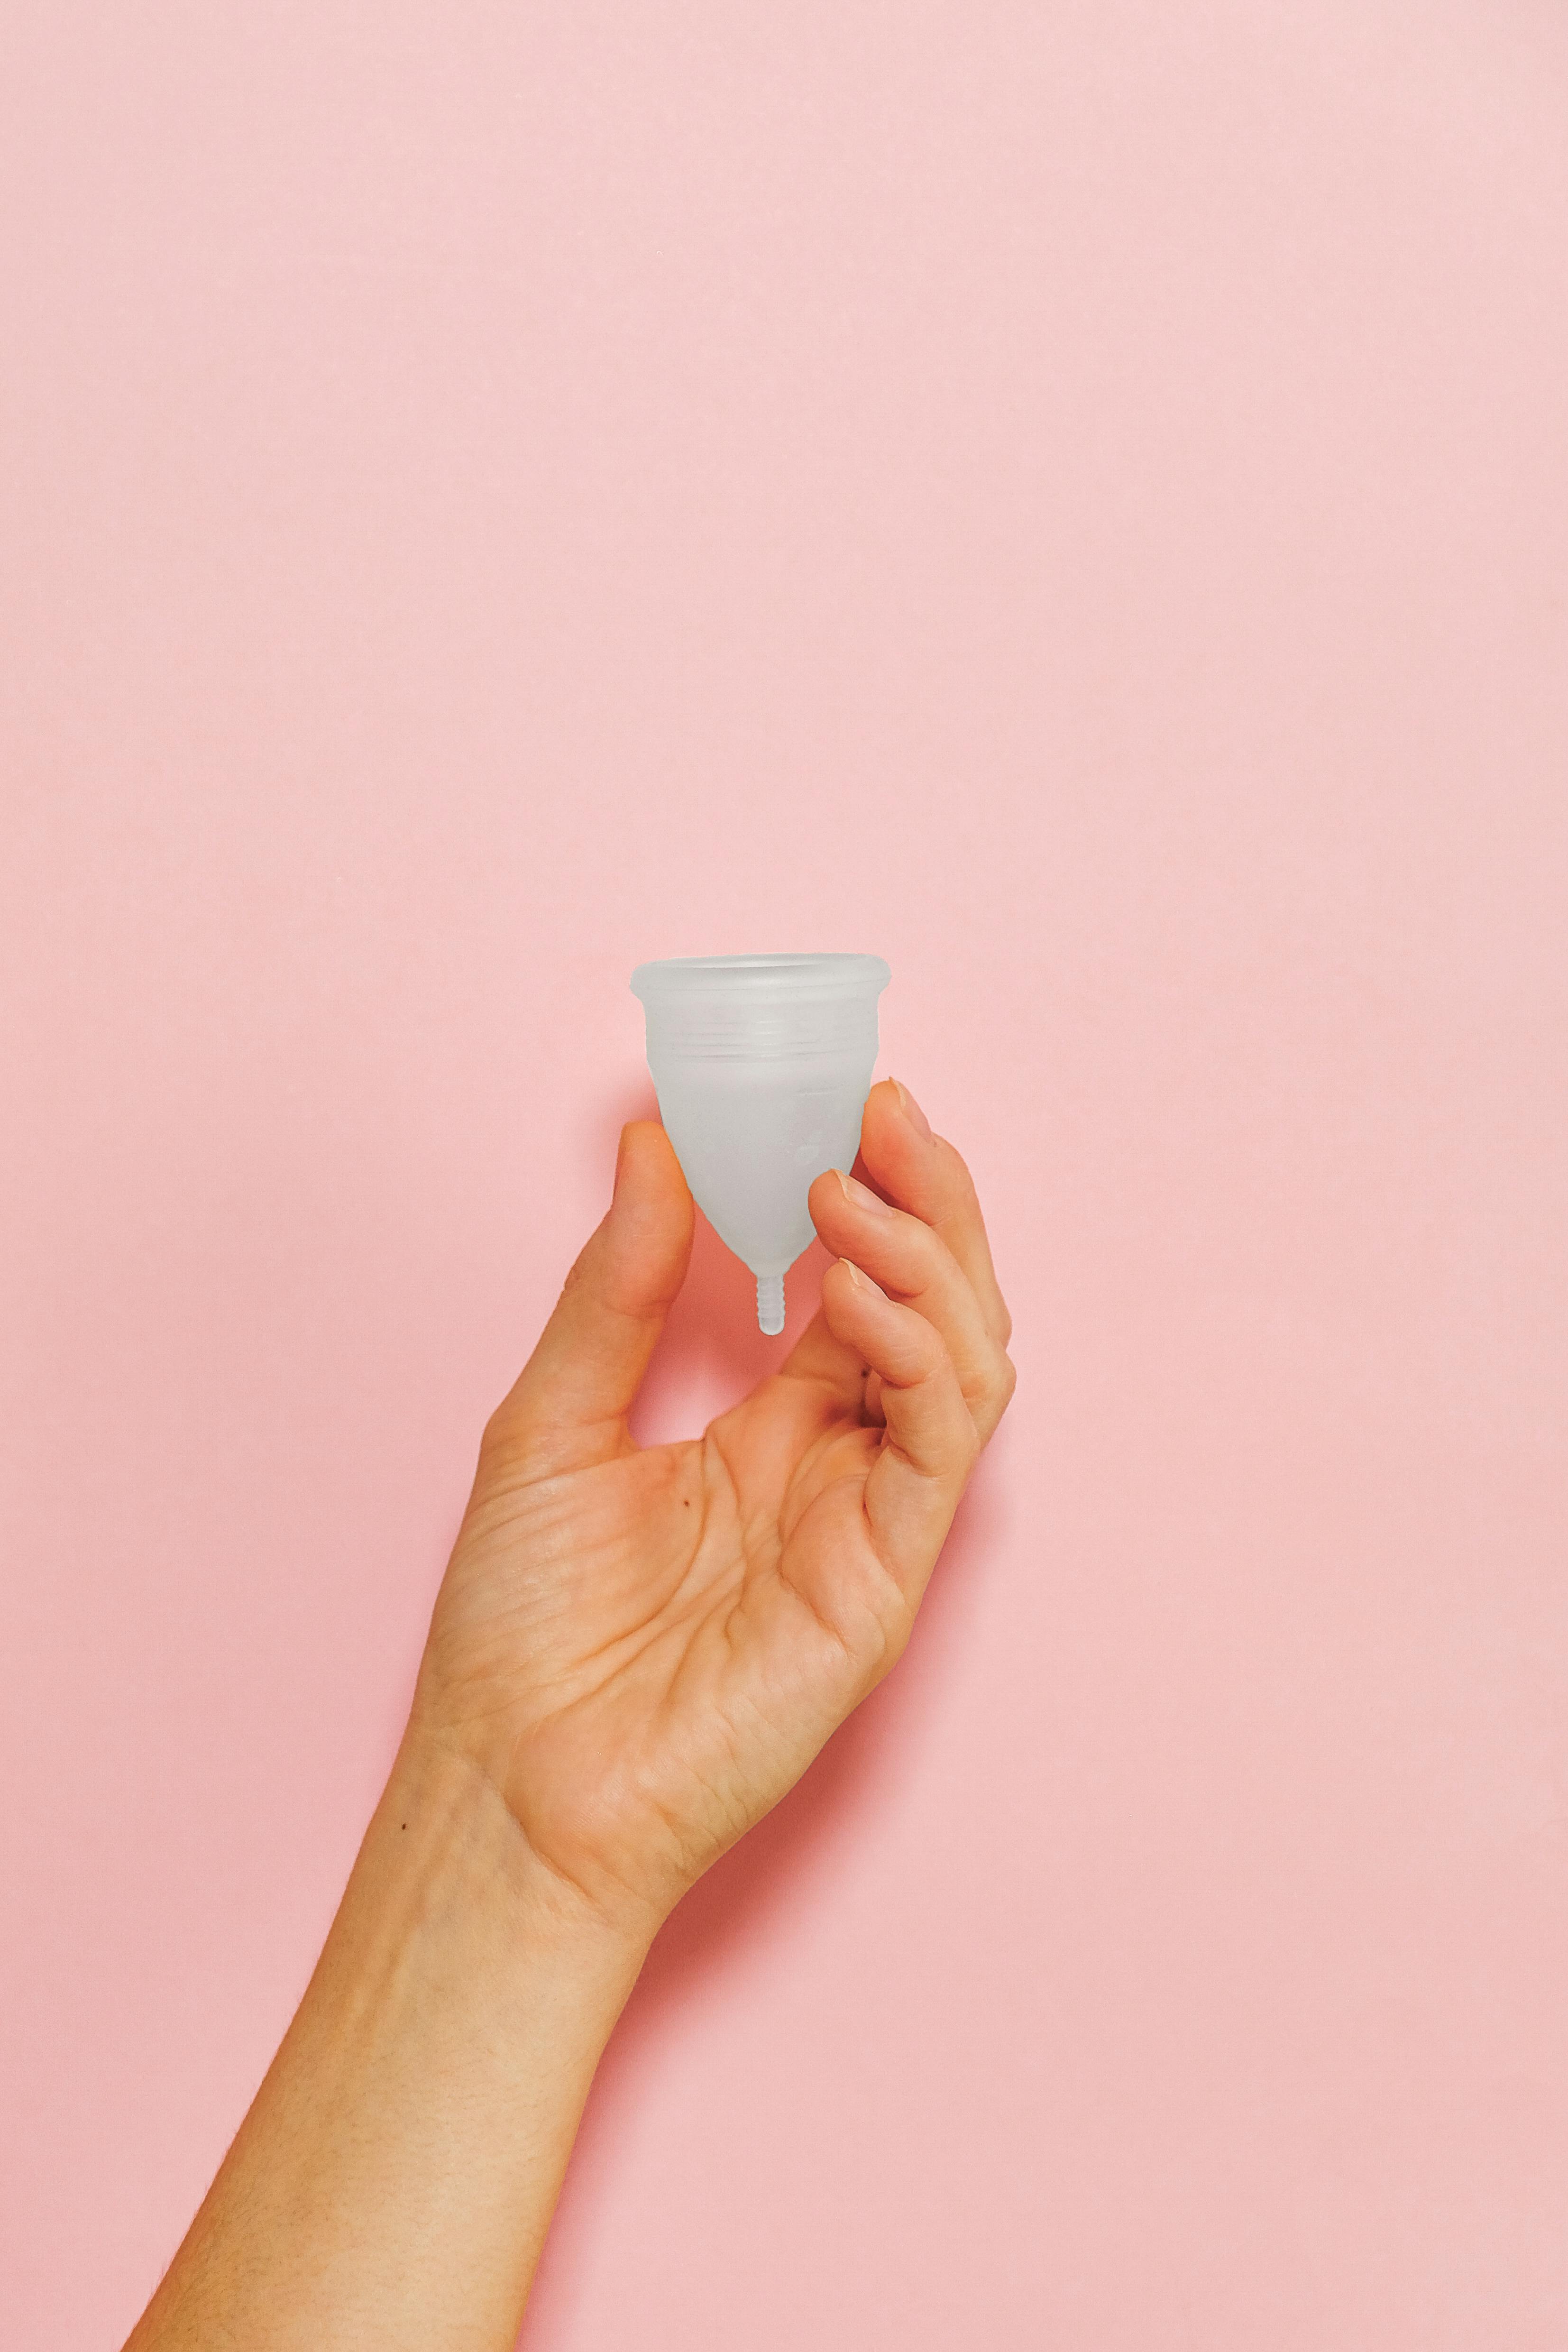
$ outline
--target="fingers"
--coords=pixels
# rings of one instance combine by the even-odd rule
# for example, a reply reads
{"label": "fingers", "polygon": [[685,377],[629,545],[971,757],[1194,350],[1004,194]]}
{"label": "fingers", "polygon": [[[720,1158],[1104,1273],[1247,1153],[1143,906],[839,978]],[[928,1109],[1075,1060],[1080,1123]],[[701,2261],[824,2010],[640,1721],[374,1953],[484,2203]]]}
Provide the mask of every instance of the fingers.
{"label": "fingers", "polygon": [[695,1219],[692,1198],[670,1139],[657,1120],[634,1120],[622,1129],[611,1207],[569,1272],[555,1307],[518,1379],[491,1419],[486,1436],[520,1457],[532,1478],[613,1458],[631,1444],[625,1421],[671,1304],[682,1286],[689,1259]]}
{"label": "fingers", "polygon": [[885,1432],[864,1486],[862,1503],[873,1548],[912,1612],[917,1608],[982,1443],[948,1352],[936,1327],[915,1309],[888,1297],[871,1278],[841,1257],[824,1272],[823,1312],[833,1332],[879,1373]]}
{"label": "fingers", "polygon": [[997,1282],[975,1189],[960,1154],[935,1136],[896,1082],[885,1081],[868,1097],[859,1158],[870,1185],[832,1170],[815,1180],[808,1198],[819,1233],[838,1255],[822,1280],[823,1338],[807,1334],[818,1374],[845,1383],[857,1359],[866,1374],[859,1398],[864,1421],[883,1420],[885,1434],[867,1477],[862,1503],[874,1549],[912,1609],[918,1604],[975,1461],[1014,1392],[1017,1373],[1006,1351],[1012,1321]]}
{"label": "fingers", "polygon": [[1001,1344],[993,1336],[970,1279],[941,1236],[917,1216],[894,1207],[869,1188],[839,1171],[828,1171],[814,1181],[808,1198],[813,1217],[826,1245],[869,1274],[889,1296],[915,1308],[932,1324],[944,1343],[982,1442],[989,1437],[1013,1391],[1013,1370]]}
{"label": "fingers", "polygon": [[[813,1218],[827,1246],[869,1271],[888,1291],[928,1315],[946,1339],[982,1437],[988,1436],[1015,1390],[1017,1374],[1005,1351],[1013,1324],[996,1278],[975,1189],[965,1161],[945,1139],[931,1137],[922,1114],[896,1081],[883,1079],[869,1092],[856,1167],[869,1181],[871,1202],[845,1201],[840,1171],[815,1179],[808,1199]],[[872,1426],[883,1420],[881,1375],[819,1313],[779,1368],[784,1374],[824,1383],[843,1407]],[[878,1197],[898,1212],[891,1227],[872,1225]]]}
{"label": "fingers", "polygon": [[1011,1336],[1012,1320],[997,1280],[976,1190],[966,1161],[951,1143],[931,1133],[923,1113],[897,1080],[888,1078],[871,1087],[863,1115],[860,1157],[870,1181],[889,1199],[929,1226],[945,1243],[972,1286],[988,1328],[998,1345],[1005,1349]]}

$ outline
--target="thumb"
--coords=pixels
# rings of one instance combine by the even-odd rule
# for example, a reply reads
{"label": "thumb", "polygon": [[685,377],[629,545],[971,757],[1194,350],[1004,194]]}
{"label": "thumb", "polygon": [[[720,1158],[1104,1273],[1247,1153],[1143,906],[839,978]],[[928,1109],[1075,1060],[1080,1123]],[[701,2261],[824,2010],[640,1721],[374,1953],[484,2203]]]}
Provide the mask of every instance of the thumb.
{"label": "thumb", "polygon": [[694,1203],[674,1150],[659,1120],[629,1121],[622,1128],[611,1206],[568,1273],[558,1301],[524,1370],[492,1418],[486,1433],[525,1462],[530,1477],[540,1477],[615,1458],[629,1447],[626,1418],[669,1309],[685,1277],[695,1225]]}

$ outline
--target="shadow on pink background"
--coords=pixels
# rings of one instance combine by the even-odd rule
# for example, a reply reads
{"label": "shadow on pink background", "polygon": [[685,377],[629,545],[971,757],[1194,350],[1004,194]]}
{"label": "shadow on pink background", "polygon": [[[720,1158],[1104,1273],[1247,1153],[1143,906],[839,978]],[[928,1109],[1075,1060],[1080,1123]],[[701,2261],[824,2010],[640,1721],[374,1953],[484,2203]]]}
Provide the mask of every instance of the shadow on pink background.
{"label": "shadow on pink background", "polygon": [[[122,2342],[204,2190],[307,1979],[392,1749],[480,1434],[607,1202],[619,1123],[652,1108],[632,968],[652,955],[797,948],[884,954],[881,1055],[974,1167],[1014,1326],[1019,1392],[964,1504],[909,1654],[783,1806],[695,1892],[663,1936],[599,2076],[523,2336],[529,2352],[1558,2352],[1568,2340],[1568,29],[1549,5],[872,6],[136,8],[24,0],[0,33],[0,1097],[1,2336],[38,2352]],[[644,1439],[695,1429],[769,1362],[745,1272],[705,1227],[636,1415]],[[786,1346],[815,1304],[818,1247],[791,1274]]]}

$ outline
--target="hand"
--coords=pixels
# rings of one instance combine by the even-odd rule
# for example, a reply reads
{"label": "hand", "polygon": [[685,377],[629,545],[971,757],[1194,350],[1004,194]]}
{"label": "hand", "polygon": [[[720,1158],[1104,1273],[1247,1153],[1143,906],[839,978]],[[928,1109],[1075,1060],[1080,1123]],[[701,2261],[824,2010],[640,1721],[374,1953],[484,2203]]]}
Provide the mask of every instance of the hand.
{"label": "hand", "polygon": [[810,1189],[810,1215],[836,1262],[825,1271],[821,1308],[780,1368],[692,1440],[640,1449],[626,1417],[689,1260],[695,1208],[673,1147],[658,1121],[632,1121],[622,1129],[612,1206],[574,1265],[531,1358],[485,1429],[473,1492],[436,1603],[410,1728],[464,1752],[499,1789],[531,1854],[573,1899],[643,1939],[708,1865],[775,1803],[901,1654],[967,1477],[1014,1391],[1010,1327],[967,1164],[889,1079],[870,1091],[856,1164],[874,1191],[828,1171]]}
{"label": "hand", "polygon": [[486,1427],[473,1493],[438,1597],[407,1729],[299,2011],[127,2352],[175,2352],[215,2343],[280,2347],[512,2346],[595,2066],[660,1921],[694,1879],[789,1788],[837,1725],[899,1656],[969,1472],[1014,1391],[1009,1327],[966,1165],[887,1081],[870,1091],[857,1162],[876,1190],[860,1198],[831,1171],[810,1187],[811,1216],[831,1250],[821,1310],[782,1366],[694,1441],[640,1450],[625,1418],[689,1259],[695,1210],[673,1149],[657,1121],[623,1128],[612,1207],[579,1257],[528,1363]]}

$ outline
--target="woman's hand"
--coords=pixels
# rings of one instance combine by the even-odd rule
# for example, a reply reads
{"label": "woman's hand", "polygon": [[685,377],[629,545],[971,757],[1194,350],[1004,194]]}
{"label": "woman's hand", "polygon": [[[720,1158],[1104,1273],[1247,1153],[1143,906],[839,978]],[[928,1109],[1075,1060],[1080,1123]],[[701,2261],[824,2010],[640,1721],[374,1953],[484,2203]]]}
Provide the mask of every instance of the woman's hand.
{"label": "woman's hand", "polygon": [[643,1942],[694,1880],[789,1789],[837,1726],[899,1657],[965,1485],[1014,1391],[1010,1328],[967,1167],[892,1079],[870,1090],[857,1164],[874,1192],[827,1171],[810,1189],[812,1221],[837,1261],[824,1274],[821,1308],[779,1370],[692,1441],[638,1448],[626,1418],[690,1256],[695,1208],[672,1145],[655,1120],[623,1128],[612,1207],[579,1257],[528,1365],[485,1429],[475,1487],[439,1593],[410,1732],[461,1752],[499,1789],[531,1854],[572,1899]]}

